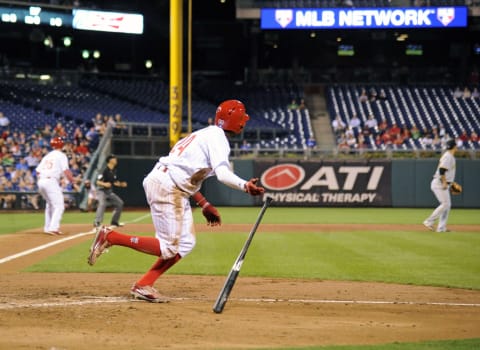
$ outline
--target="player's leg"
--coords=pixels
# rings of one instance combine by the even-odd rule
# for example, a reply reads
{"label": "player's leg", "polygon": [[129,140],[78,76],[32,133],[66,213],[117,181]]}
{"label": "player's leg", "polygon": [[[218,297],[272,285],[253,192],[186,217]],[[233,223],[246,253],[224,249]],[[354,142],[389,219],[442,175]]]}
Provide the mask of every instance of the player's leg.
{"label": "player's leg", "polygon": [[112,216],[111,223],[113,225],[119,226],[120,221],[120,217],[123,209],[124,203],[122,199],[119,196],[112,192],[108,197],[108,203],[114,208]]}
{"label": "player's leg", "polygon": [[143,286],[147,285],[152,286],[159,277],[175,264],[183,257],[187,255],[192,250],[195,245],[195,236],[193,231],[192,233],[193,225],[193,218],[189,201],[187,200],[183,206],[182,224],[181,222],[182,230],[180,240],[178,244],[178,252],[174,257],[169,259],[159,258],[151,268],[143,275],[141,279],[136,282],[136,286]]}
{"label": "player's leg", "polygon": [[48,232],[60,232],[60,223],[62,219],[63,213],[65,210],[65,204],[63,196],[62,190],[59,185],[55,183],[56,184],[50,184],[47,189],[47,195],[49,199],[50,203],[51,213],[49,227]]}
{"label": "player's leg", "polygon": [[449,210],[450,206],[450,197],[448,189],[443,189],[439,180],[433,180],[432,183],[432,190],[437,199],[439,204],[432,213],[429,218],[424,221],[432,224],[447,210]]}
{"label": "player's leg", "polygon": [[445,197],[445,206],[444,210],[440,216],[439,219],[437,227],[437,232],[446,232],[447,230],[447,223],[451,206],[451,198],[450,194],[448,190],[445,191],[446,194]]}
{"label": "player's leg", "polygon": [[103,221],[104,215],[106,208],[107,204],[106,195],[104,191],[98,191],[97,197],[98,201],[95,217],[94,225],[96,226],[100,225]]}
{"label": "player's leg", "polygon": [[45,202],[44,219],[44,232],[48,232],[49,230],[50,223],[52,214],[52,205],[51,207],[49,196],[48,198],[47,185],[46,180],[39,180],[38,185],[38,190]]}

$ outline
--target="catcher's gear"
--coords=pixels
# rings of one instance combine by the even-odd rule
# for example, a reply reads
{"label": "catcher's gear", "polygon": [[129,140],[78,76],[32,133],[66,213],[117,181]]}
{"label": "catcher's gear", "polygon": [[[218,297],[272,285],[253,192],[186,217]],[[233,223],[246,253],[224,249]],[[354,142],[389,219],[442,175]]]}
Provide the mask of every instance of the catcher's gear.
{"label": "catcher's gear", "polygon": [[262,187],[256,185],[257,181],[258,183],[258,178],[253,178],[251,179],[245,183],[245,188],[244,186],[245,192],[246,192],[251,195],[254,196],[263,194],[265,191],[266,190]]}
{"label": "catcher's gear", "polygon": [[224,130],[232,132],[236,134],[240,134],[245,126],[248,120],[250,119],[246,111],[245,107],[243,103],[237,100],[226,100],[220,104],[217,108],[215,118],[215,124]]}
{"label": "catcher's gear", "polygon": [[62,138],[60,137],[53,137],[50,142],[51,147],[54,149],[62,149],[64,145],[64,142]]}
{"label": "catcher's gear", "polygon": [[455,182],[452,182],[450,186],[450,190],[451,194],[456,195],[461,194],[463,189],[461,185]]}

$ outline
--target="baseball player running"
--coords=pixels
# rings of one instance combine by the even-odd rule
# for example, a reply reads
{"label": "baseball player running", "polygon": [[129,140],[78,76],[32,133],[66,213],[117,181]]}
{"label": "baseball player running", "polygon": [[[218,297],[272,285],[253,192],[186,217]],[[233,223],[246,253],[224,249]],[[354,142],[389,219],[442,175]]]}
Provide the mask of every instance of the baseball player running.
{"label": "baseball player running", "polygon": [[254,196],[264,194],[264,188],[257,186],[258,179],[243,180],[231,171],[229,164],[230,147],[228,137],[241,133],[249,118],[243,103],[236,100],[228,100],[221,103],[216,110],[214,125],[203,128],[178,141],[171,150],[168,156],[161,157],[154,167],[144,180],[143,185],[155,229],[155,237],[132,236],[120,233],[103,226],[97,233],[93,241],[88,259],[89,265],[94,265],[100,255],[110,246],[119,245],[160,257],[153,265],[131,288],[130,294],[135,298],[151,302],[165,302],[169,300],[162,296],[153,286],[157,279],[172,266],[191,251],[195,245],[195,237],[192,212],[189,200],[190,195],[202,209],[209,225],[215,226],[221,224],[221,218],[216,208],[212,205],[198,192],[204,180],[211,176],[216,176],[218,180],[226,185]]}
{"label": "baseball player running", "polygon": [[434,223],[438,218],[438,224],[436,230],[438,232],[447,232],[449,231],[446,226],[451,206],[451,197],[449,189],[455,178],[456,165],[456,161],[454,156],[457,149],[456,141],[453,139],[447,141],[446,146],[446,150],[439,160],[439,164],[431,182],[431,189],[439,202],[439,205],[423,223],[429,230],[434,231]]}
{"label": "baseball player running", "polygon": [[64,198],[60,184],[61,177],[64,176],[72,183],[76,182],[69,168],[67,156],[62,151],[64,144],[62,137],[53,137],[50,142],[52,149],[49,153],[44,156],[39,164],[36,168],[39,192],[46,202],[45,215],[44,232],[51,235],[59,235],[63,234],[60,230],[60,223],[65,209],[64,204]]}

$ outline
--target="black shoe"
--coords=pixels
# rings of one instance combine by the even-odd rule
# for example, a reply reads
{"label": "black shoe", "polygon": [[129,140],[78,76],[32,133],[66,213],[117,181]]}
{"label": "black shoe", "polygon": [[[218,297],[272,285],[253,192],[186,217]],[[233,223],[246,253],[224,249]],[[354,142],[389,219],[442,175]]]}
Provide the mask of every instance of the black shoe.
{"label": "black shoe", "polygon": [[93,226],[95,227],[93,228],[99,228],[101,224],[97,222],[94,222]]}
{"label": "black shoe", "polygon": [[122,222],[118,223],[111,223],[111,226],[116,227],[123,227],[124,225],[124,223]]}

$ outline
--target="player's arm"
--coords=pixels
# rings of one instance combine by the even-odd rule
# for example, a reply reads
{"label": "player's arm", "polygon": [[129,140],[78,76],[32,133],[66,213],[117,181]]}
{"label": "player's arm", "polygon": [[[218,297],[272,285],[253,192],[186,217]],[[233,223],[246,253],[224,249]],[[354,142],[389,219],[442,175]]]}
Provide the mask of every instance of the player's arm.
{"label": "player's arm", "polygon": [[264,193],[264,188],[256,185],[258,181],[258,178],[253,178],[247,181],[239,177],[231,171],[227,165],[222,164],[215,169],[215,173],[218,180],[228,186],[236,189],[241,190],[251,195],[260,195]]}
{"label": "player's arm", "polygon": [[440,167],[439,170],[440,178],[442,185],[443,189],[447,189],[448,187],[448,183],[447,183],[445,174],[447,170],[446,168]]}
{"label": "player's arm", "polygon": [[64,175],[68,180],[70,183],[74,184],[75,182],[75,178],[74,178],[72,173],[70,169],[66,169],[65,171],[64,169]]}
{"label": "player's arm", "polygon": [[123,181],[118,181],[118,180],[114,182],[114,186],[119,187],[123,187],[123,188],[127,187],[127,182]]}
{"label": "player's arm", "polygon": [[197,192],[192,195],[192,199],[195,201],[198,206],[202,208],[202,213],[206,219],[207,220],[207,224],[213,226],[221,225],[221,219],[220,215],[218,211],[213,205],[209,203],[205,197],[199,192]]}

